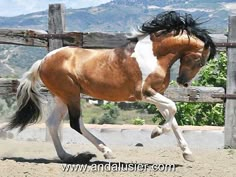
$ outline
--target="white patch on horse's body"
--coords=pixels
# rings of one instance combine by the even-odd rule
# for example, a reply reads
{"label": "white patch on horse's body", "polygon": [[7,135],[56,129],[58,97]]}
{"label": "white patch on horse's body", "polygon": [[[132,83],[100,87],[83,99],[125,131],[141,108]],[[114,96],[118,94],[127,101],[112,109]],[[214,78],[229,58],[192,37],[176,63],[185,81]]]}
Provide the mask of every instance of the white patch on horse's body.
{"label": "white patch on horse's body", "polygon": [[144,82],[148,76],[158,68],[158,61],[156,56],[154,56],[153,51],[153,47],[152,42],[150,38],[150,35],[147,36],[139,40],[135,47],[134,52],[131,56],[132,57],[136,58],[136,60],[138,64],[142,74],[142,81]]}

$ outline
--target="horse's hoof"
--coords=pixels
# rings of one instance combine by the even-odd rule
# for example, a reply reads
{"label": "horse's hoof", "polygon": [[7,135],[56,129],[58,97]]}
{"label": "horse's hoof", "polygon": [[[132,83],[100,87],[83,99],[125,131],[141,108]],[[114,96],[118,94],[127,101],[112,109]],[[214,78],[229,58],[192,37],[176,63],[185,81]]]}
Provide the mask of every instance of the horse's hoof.
{"label": "horse's hoof", "polygon": [[105,159],[115,159],[115,157],[111,154],[113,153],[105,153],[104,156]]}
{"label": "horse's hoof", "polygon": [[155,127],[151,134],[151,138],[154,138],[161,135],[162,133],[162,129],[159,127]]}
{"label": "horse's hoof", "polygon": [[84,164],[89,163],[92,158],[96,157],[96,155],[89,152],[83,152],[85,153],[81,153],[76,156],[73,156],[63,160],[63,162],[67,163],[71,163]]}
{"label": "horse's hoof", "polygon": [[195,160],[192,154],[183,153],[183,156],[185,160],[192,162],[196,161]]}

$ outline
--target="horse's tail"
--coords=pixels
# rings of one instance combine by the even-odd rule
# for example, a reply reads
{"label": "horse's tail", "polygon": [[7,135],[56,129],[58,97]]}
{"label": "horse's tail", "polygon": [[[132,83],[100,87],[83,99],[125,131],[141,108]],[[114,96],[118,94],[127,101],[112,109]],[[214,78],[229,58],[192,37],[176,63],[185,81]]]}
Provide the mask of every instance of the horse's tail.
{"label": "horse's tail", "polygon": [[41,103],[43,99],[43,97],[40,93],[39,91],[40,83],[39,70],[41,63],[42,60],[39,60],[33,64],[29,71],[26,72],[23,76],[17,89],[17,109],[16,113],[12,116],[10,121],[6,128],[8,130],[19,127],[21,132],[25,127],[27,126],[25,125],[36,123],[39,119],[41,116],[42,112],[41,107]]}

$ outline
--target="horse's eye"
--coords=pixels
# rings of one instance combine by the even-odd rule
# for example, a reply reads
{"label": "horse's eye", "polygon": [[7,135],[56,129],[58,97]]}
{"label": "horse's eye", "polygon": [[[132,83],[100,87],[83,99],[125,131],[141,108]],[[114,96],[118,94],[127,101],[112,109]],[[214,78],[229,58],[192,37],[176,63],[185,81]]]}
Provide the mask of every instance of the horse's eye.
{"label": "horse's eye", "polygon": [[200,67],[204,66],[204,62],[199,58],[195,60],[196,64],[200,66]]}

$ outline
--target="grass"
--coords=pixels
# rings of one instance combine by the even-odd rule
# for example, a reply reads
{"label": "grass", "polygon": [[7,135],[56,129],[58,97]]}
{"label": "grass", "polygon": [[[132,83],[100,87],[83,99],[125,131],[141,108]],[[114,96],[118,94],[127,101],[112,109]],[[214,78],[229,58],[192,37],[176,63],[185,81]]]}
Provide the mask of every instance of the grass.
{"label": "grass", "polygon": [[[116,120],[116,124],[133,124],[134,120],[137,118],[141,118],[145,120],[145,124],[155,124],[152,122],[152,118],[154,117],[154,114],[151,114],[143,113],[138,110],[132,109],[134,110],[123,110],[119,109],[119,115],[117,119]],[[84,123],[91,123],[91,120],[94,119],[98,120],[106,111],[107,110],[105,110],[99,106],[87,103],[83,100],[82,103],[82,108],[83,114],[82,112]]]}

